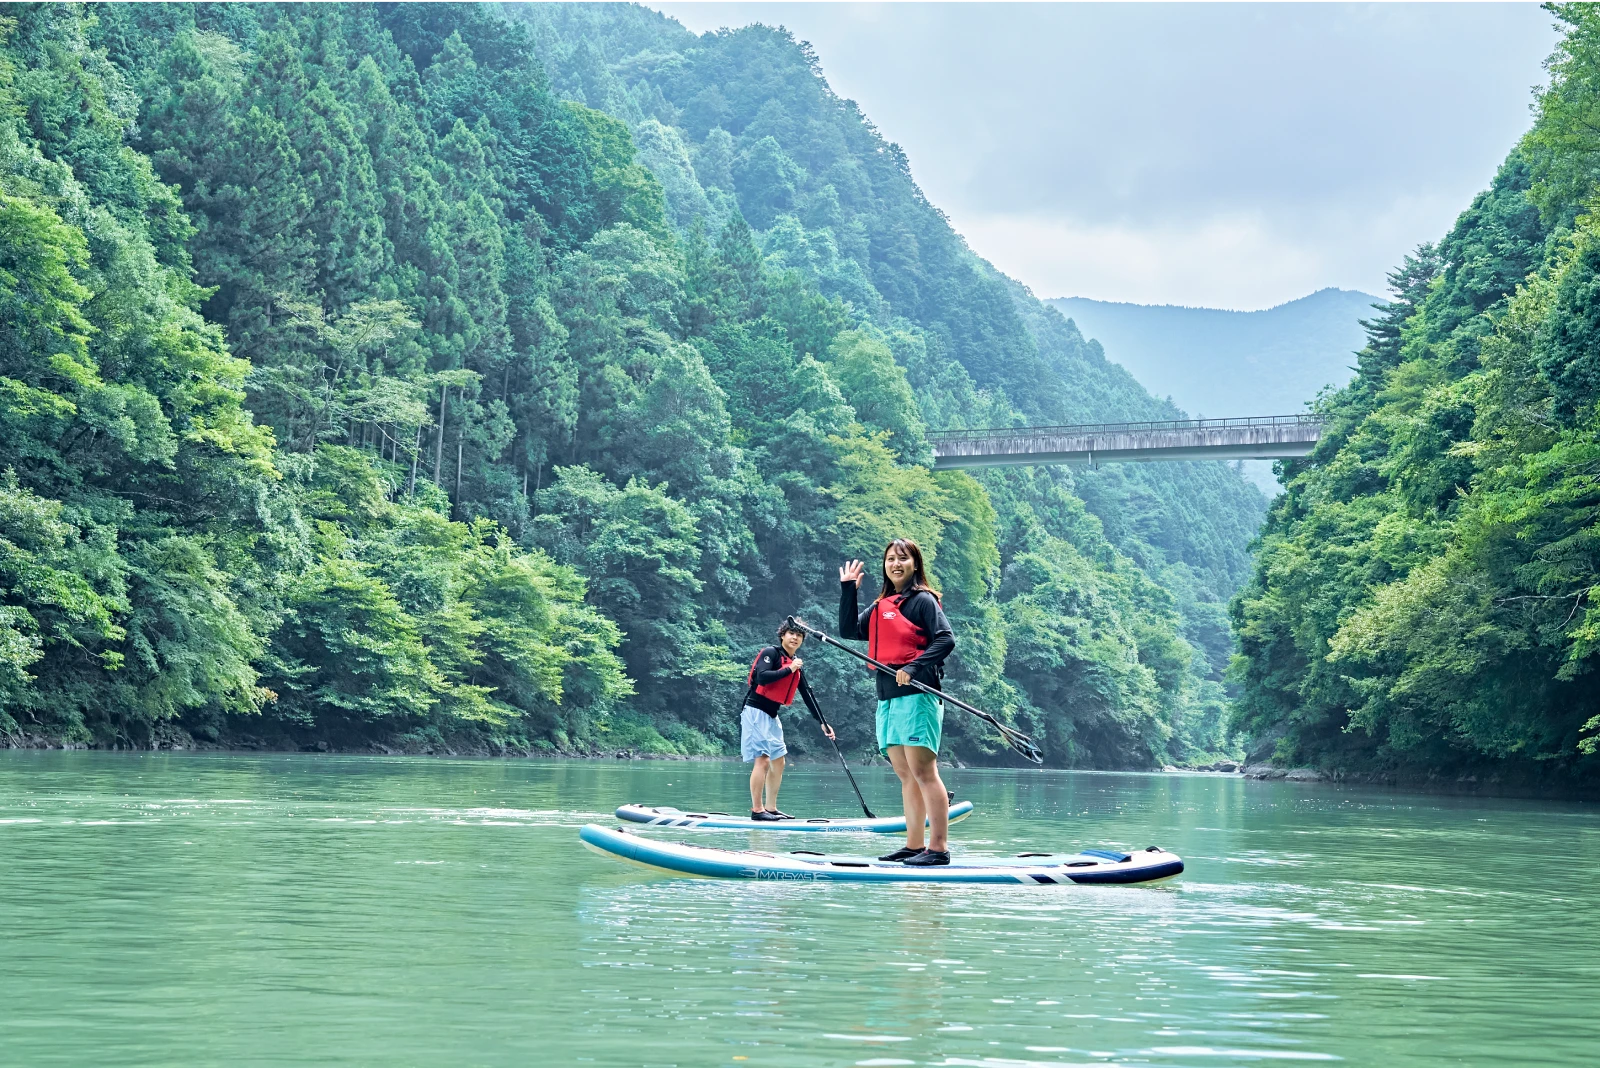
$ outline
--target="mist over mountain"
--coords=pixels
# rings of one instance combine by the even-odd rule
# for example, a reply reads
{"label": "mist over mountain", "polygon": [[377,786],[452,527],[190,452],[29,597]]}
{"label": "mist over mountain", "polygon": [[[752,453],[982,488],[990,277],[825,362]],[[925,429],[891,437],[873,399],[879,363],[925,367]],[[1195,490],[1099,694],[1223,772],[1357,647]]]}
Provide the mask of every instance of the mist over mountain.
{"label": "mist over mountain", "polygon": [[1270,309],[1246,312],[1206,308],[1108,302],[1079,297],[1056,298],[1046,301],[1074,321],[1084,336],[1100,341],[1108,358],[1124,367],[1154,395],[1167,396],[1189,415],[1213,417],[1300,413],[1324,386],[1344,386],[1354,373],[1355,353],[1366,342],[1360,320],[1372,317],[1377,297],[1357,291],[1326,288]]}

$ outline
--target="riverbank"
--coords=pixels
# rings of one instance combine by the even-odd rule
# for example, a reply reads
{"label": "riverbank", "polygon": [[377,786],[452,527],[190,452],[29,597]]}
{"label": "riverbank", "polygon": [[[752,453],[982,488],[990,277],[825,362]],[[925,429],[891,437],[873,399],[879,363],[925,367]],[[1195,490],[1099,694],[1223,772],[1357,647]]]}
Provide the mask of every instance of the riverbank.
{"label": "riverbank", "polygon": [[582,760],[648,760],[713,762],[738,760],[737,754],[715,753],[690,754],[641,750],[635,748],[572,750],[545,748],[478,737],[392,738],[386,741],[368,740],[356,745],[336,745],[325,739],[304,742],[283,736],[270,739],[236,738],[214,741],[197,738],[178,728],[158,733],[146,744],[99,744],[22,732],[0,735],[0,750],[49,750],[113,752],[197,752],[247,754],[290,753],[316,753],[336,755],[397,755],[473,758],[569,759]]}
{"label": "riverbank", "polygon": [[[51,750],[107,752],[188,752],[227,755],[318,754],[337,756],[405,756],[492,760],[562,760],[603,762],[632,761],[705,764],[740,763],[737,753],[672,753],[631,748],[572,750],[495,743],[479,738],[401,738],[340,747],[323,740],[302,743],[282,736],[269,740],[245,737],[212,742],[175,729],[160,733],[149,745],[99,745],[23,732],[0,734],[0,750]],[[1171,765],[1141,769],[1119,768],[1045,769],[1114,772],[1161,772],[1218,778],[1385,789],[1427,795],[1585,802],[1600,801],[1600,784],[1532,782],[1513,776],[1350,771],[1223,761],[1231,770],[1211,764],[1198,767]],[[869,767],[887,763],[871,753],[846,754],[852,767]],[[832,754],[794,752],[795,763],[832,764]],[[959,770],[1020,770],[1008,765],[969,765],[956,760],[950,765]]]}
{"label": "riverbank", "polygon": [[1391,769],[1383,770],[1322,769],[1313,767],[1285,767],[1269,764],[1251,764],[1242,769],[1242,776],[1256,780],[1327,784],[1449,796],[1498,797],[1543,800],[1600,801],[1600,783],[1539,780],[1518,767],[1490,772],[1445,772],[1434,770]]}

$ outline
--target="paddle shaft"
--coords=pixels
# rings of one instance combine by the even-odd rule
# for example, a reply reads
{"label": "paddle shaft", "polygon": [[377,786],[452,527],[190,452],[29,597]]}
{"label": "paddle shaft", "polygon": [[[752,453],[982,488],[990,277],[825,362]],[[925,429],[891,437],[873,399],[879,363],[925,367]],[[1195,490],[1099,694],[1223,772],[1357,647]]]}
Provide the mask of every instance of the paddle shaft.
{"label": "paddle shaft", "polygon": [[[1029,736],[1005,725],[992,715],[944,692],[929,686],[913,678],[910,682],[910,686],[939,700],[946,701],[988,723],[999,731],[1010,747],[1033,763],[1043,763],[1043,754]],[[896,676],[896,669],[850,647],[791,615],[790,620],[825,644],[835,647],[891,676]]]}
{"label": "paddle shaft", "polygon": [[863,811],[867,818],[876,818],[868,806],[857,783],[849,769],[846,761],[834,738],[829,737],[830,742],[835,750],[844,771],[858,797]]}
{"label": "paddle shaft", "polygon": [[851,784],[860,802],[863,812],[869,819],[876,818],[866,803],[859,787],[850,771],[835,738],[831,734],[832,727],[821,714],[820,706],[816,704],[814,695],[803,678],[801,685],[805,687],[803,694],[810,709],[817,720],[825,738],[830,741]]}

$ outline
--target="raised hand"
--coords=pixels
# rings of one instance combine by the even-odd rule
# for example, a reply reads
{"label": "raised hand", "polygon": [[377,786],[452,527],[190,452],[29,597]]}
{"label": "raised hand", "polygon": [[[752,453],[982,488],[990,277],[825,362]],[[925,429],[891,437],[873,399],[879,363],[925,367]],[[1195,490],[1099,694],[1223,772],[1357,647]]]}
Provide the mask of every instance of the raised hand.
{"label": "raised hand", "polygon": [[803,666],[803,659],[796,657],[791,661],[790,666],[791,672],[799,672]]}
{"label": "raised hand", "polygon": [[840,582],[855,582],[859,588],[864,581],[864,564],[860,559],[847,562],[839,571]]}

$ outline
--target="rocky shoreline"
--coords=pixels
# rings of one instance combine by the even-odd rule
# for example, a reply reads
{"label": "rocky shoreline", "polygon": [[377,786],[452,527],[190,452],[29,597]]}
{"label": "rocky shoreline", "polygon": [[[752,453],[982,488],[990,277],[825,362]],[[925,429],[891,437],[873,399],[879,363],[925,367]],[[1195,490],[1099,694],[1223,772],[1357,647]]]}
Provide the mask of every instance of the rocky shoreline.
{"label": "rocky shoreline", "polygon": [[1190,767],[1164,766],[1162,770],[1171,773],[1204,774],[1227,774],[1258,781],[1279,781],[1303,783],[1321,783],[1372,788],[1385,788],[1427,794],[1588,801],[1600,800],[1600,785],[1532,782],[1494,775],[1423,773],[1388,771],[1351,772],[1344,769],[1326,770],[1308,766],[1285,767],[1264,762],[1252,763],[1224,761],[1211,765]]}
{"label": "rocky shoreline", "polygon": [[1238,761],[1226,760],[1207,765],[1185,766],[1164,765],[1161,770],[1170,773],[1207,773],[1239,775],[1245,778],[1260,780],[1282,780],[1298,782],[1329,781],[1332,777],[1318,769],[1309,767],[1285,768],[1265,763],[1246,764]]}

